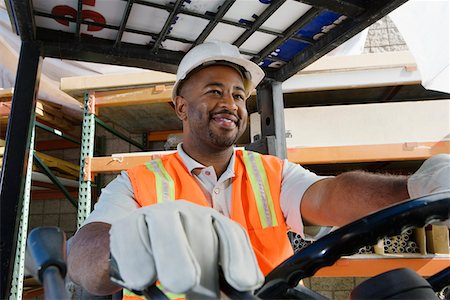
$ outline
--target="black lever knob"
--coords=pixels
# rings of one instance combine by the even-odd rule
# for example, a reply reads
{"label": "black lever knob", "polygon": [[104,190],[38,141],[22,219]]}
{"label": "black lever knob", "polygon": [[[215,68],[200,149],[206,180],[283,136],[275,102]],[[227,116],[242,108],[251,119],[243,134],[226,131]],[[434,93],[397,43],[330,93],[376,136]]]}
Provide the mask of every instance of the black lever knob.
{"label": "black lever knob", "polygon": [[62,230],[56,227],[40,227],[32,230],[28,237],[27,243],[29,252],[33,258],[36,268],[36,272],[40,281],[44,281],[43,275],[46,269],[50,267],[55,267],[59,270],[61,277],[65,277],[67,271],[67,267],[65,261],[66,254],[65,243],[65,235]]}

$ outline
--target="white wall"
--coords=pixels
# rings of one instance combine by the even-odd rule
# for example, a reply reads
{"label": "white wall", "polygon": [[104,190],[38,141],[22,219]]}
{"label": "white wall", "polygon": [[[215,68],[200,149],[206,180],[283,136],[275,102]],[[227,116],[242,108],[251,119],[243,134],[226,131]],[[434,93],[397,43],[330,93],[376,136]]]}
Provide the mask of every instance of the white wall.
{"label": "white wall", "polygon": [[[357,145],[384,144],[411,142],[429,142],[445,140],[450,140],[450,100],[427,101],[392,103],[347,105],[320,107],[295,108],[285,109],[285,127],[288,134],[286,140],[288,148],[299,147],[311,147]],[[255,113],[251,115],[250,129],[252,140],[254,136],[260,132],[259,114]]]}

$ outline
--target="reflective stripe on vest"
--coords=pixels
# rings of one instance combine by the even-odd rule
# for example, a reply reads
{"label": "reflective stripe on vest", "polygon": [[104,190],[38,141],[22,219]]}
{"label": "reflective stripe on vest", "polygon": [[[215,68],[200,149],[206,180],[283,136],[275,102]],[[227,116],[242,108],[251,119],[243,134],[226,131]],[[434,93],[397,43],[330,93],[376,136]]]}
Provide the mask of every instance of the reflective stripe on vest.
{"label": "reflective stripe on vest", "polygon": [[146,298],[144,296],[138,295],[129,290],[124,288],[122,292],[123,296],[122,300],[123,299],[130,300],[145,300]]}
{"label": "reflective stripe on vest", "polygon": [[261,223],[263,228],[278,226],[278,222],[276,217],[273,200],[271,195],[266,172],[263,165],[261,155],[255,152],[243,151],[244,162],[250,182],[252,187],[256,202]]}
{"label": "reflective stripe on vest", "polygon": [[161,159],[156,159],[145,163],[146,167],[155,175],[156,189],[157,199],[157,203],[161,203],[175,200],[175,192],[174,183],[172,179],[164,167],[162,163]]}
{"label": "reflective stripe on vest", "polygon": [[[136,294],[129,290],[124,288],[122,292],[123,297],[121,298],[124,300],[145,300],[148,299],[144,296],[143,296]],[[170,299],[171,300],[182,299],[186,298],[184,294],[178,294],[167,291],[159,282],[156,283],[157,287],[164,293],[166,297]]]}
{"label": "reflective stripe on vest", "polygon": [[[261,154],[249,151],[243,151],[244,162],[256,202],[262,228],[278,226],[274,205],[268,182],[268,178],[262,162]],[[156,159],[145,163],[146,167],[154,174],[155,178],[157,199],[157,203],[171,201],[175,199],[175,191],[173,179],[170,176],[162,163],[161,159]]]}

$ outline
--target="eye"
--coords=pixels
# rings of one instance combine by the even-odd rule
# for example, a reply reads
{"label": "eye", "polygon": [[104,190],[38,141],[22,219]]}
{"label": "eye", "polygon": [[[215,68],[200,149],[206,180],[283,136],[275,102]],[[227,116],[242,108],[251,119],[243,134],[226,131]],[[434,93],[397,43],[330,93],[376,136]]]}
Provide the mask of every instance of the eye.
{"label": "eye", "polygon": [[244,95],[240,94],[235,94],[234,97],[236,100],[244,101],[245,99]]}
{"label": "eye", "polygon": [[216,95],[218,96],[221,96],[222,94],[223,93],[219,90],[213,89],[215,90],[211,90],[206,93]]}

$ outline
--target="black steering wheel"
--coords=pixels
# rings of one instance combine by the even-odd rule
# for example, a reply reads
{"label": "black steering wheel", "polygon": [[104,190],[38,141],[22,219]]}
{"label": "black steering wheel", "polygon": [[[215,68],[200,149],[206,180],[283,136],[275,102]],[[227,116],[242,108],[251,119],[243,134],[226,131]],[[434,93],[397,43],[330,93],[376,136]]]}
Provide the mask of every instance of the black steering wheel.
{"label": "black steering wheel", "polygon": [[[442,192],[415,199],[409,200],[393,205],[348,224],[325,236],[295,254],[282,263],[267,275],[264,284],[257,292],[255,296],[247,292],[240,292],[231,287],[222,276],[220,284],[221,291],[231,299],[327,299],[323,296],[305,288],[300,291],[296,288],[300,280],[314,275],[320,268],[332,265],[342,256],[355,254],[363,246],[376,244],[382,238],[397,235],[410,228],[423,227],[428,224],[447,220],[450,216],[450,192]],[[168,299],[159,289],[154,286],[143,292],[148,299]],[[450,270],[446,269],[447,274]]]}
{"label": "black steering wheel", "polygon": [[415,199],[405,201],[391,206],[348,224],[342,227],[311,244],[286,260],[268,274],[264,284],[257,293],[257,297],[270,299],[289,297],[291,289],[297,286],[300,280],[314,275],[320,268],[332,265],[342,256],[354,254],[363,246],[376,244],[378,240],[389,236],[397,235],[410,228],[421,227],[431,223],[444,221],[450,218],[450,192],[442,192]]}
{"label": "black steering wheel", "polygon": [[[403,202],[389,207],[346,225],[311,244],[282,263],[266,276],[265,284],[257,291],[256,296],[246,292],[240,292],[231,287],[222,276],[220,286],[223,293],[232,299],[287,299],[292,298],[327,299],[320,295],[308,290],[302,291],[300,296],[296,287],[300,280],[314,275],[316,271],[323,267],[332,265],[342,256],[355,254],[362,246],[375,244],[378,240],[388,236],[398,235],[405,230],[416,227],[422,227],[430,223],[444,221],[450,218],[450,192],[443,192]],[[63,259],[65,238],[61,237],[61,232],[56,228],[43,228],[28,238],[28,244],[32,250],[38,272],[45,285],[53,282],[55,286],[46,286],[46,299],[51,299],[53,295],[64,295],[65,292],[61,278],[65,275],[65,264]],[[154,285],[141,292],[149,299],[168,299],[164,293]],[[450,268],[446,268],[445,273],[434,275],[431,281],[438,282],[449,277]]]}

